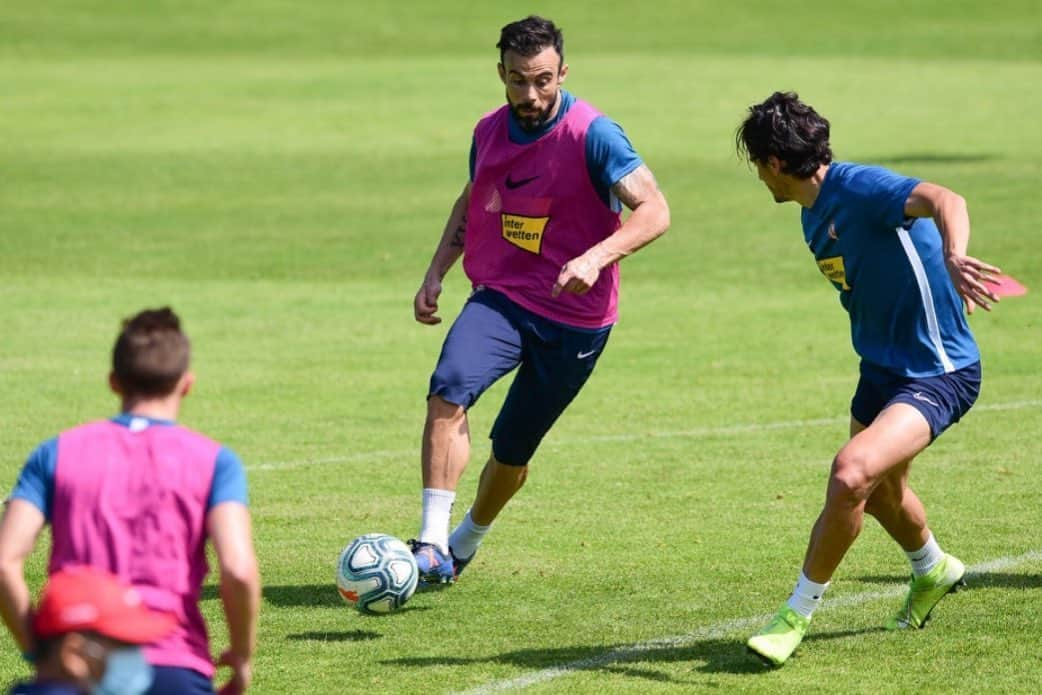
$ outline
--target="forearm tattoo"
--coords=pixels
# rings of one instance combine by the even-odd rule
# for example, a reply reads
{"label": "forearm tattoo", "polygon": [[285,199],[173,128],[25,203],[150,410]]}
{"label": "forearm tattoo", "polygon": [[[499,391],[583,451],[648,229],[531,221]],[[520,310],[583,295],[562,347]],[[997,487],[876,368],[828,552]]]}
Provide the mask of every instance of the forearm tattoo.
{"label": "forearm tattoo", "polygon": [[612,188],[612,193],[628,208],[632,210],[651,197],[658,188],[656,180],[648,167],[642,164],[636,169],[622,178]]}

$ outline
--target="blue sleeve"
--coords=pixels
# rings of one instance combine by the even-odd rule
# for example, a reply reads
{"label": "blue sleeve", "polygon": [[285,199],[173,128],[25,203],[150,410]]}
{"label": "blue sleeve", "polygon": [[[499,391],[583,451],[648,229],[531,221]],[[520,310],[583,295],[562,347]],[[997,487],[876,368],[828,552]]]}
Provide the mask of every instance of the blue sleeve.
{"label": "blue sleeve", "polygon": [[248,496],[245,469],[237,455],[229,449],[223,447],[219,450],[216,460],[214,475],[207,507],[207,511],[224,502],[238,502],[244,505],[248,505]]}
{"label": "blue sleeve", "polygon": [[476,164],[476,143],[474,138],[472,136],[469,158],[469,163],[470,181],[473,182],[474,180]]}
{"label": "blue sleeve", "polygon": [[38,508],[49,522],[51,518],[52,507],[54,492],[57,457],[57,437],[40,444],[29,456],[21,472],[10,497],[28,501]]}
{"label": "blue sleeve", "polygon": [[878,217],[884,227],[891,230],[901,225],[906,218],[905,205],[912,190],[920,183],[919,179],[903,176],[881,167],[872,166],[863,168],[861,173],[863,192],[873,214]]}
{"label": "blue sleeve", "polygon": [[590,125],[587,132],[585,145],[588,172],[592,183],[603,201],[616,209],[620,209],[618,203],[613,204],[610,191],[612,186],[643,163],[620,126],[605,116],[598,116]]}

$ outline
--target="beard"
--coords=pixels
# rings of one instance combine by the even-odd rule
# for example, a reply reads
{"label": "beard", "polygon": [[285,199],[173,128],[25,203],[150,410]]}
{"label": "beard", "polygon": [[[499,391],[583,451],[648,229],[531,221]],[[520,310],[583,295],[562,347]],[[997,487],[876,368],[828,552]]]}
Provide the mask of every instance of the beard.
{"label": "beard", "polygon": [[511,111],[513,115],[522,129],[527,132],[533,132],[539,130],[550,120],[550,116],[557,101],[556,97],[544,110],[532,112],[530,104],[510,104]]}

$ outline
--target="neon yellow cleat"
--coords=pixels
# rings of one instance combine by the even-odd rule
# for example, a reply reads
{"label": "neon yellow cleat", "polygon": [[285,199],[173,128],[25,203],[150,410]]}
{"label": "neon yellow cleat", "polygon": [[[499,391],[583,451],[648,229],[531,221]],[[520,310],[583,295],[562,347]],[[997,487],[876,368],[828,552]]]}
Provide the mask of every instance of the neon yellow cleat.
{"label": "neon yellow cleat", "polygon": [[770,666],[777,667],[783,665],[802,641],[810,622],[810,618],[805,618],[791,609],[788,605],[783,604],[776,615],[762,630],[747,641],[747,649]]}
{"label": "neon yellow cleat", "polygon": [[952,593],[965,586],[965,568],[962,562],[953,556],[946,554],[943,560],[926,574],[919,577],[913,577],[904,603],[900,611],[887,622],[886,629],[893,630],[911,628],[924,628],[934,607],[947,593]]}

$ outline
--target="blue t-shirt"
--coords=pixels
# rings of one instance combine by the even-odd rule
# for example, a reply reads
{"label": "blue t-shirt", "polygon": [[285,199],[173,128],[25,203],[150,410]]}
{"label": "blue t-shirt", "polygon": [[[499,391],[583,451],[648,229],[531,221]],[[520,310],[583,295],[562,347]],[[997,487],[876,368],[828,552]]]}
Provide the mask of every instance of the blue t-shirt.
{"label": "blue t-shirt", "polygon": [[[587,131],[585,144],[587,169],[592,184],[603,202],[617,212],[621,210],[621,203],[611,194],[611,187],[643,163],[620,126],[602,114],[592,121]],[[530,144],[549,132],[564,116],[575,102],[575,96],[561,89],[561,101],[557,115],[536,131],[528,132],[521,128],[511,111],[508,121],[509,139],[516,144]],[[470,181],[474,180],[476,161],[476,145],[472,139],[469,159]]]}
{"label": "blue t-shirt", "polygon": [[814,206],[801,212],[804,237],[822,272],[840,292],[840,301],[850,316],[853,347],[863,360],[898,375],[910,377],[935,376],[969,366],[981,358],[963,313],[963,304],[950,279],[944,260],[941,235],[932,219],[906,217],[904,210],[907,199],[920,180],[899,175],[880,167],[838,162],[829,166]]}
{"label": "blue t-shirt", "polygon": [[[11,497],[26,500],[38,508],[49,522],[52,518],[52,505],[54,494],[58,438],[52,438],[42,443],[31,453],[18,478]],[[247,505],[248,499],[245,470],[237,455],[229,449],[222,447],[217,454],[213,479],[207,505],[207,512],[220,503],[232,501]],[[111,421],[126,427],[145,421],[150,426],[172,426],[173,422],[122,414]]]}

